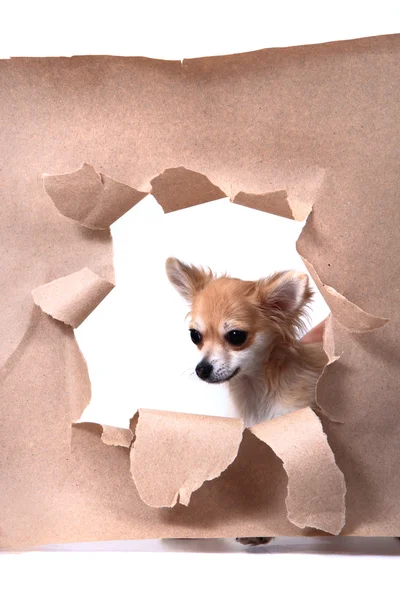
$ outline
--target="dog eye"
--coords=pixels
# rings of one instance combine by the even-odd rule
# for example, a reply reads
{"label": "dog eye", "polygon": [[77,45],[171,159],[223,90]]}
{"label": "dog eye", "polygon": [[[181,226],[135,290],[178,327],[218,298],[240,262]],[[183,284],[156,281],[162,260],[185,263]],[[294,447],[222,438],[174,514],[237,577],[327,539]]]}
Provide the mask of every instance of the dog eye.
{"label": "dog eye", "polygon": [[244,344],[247,338],[247,332],[240,330],[233,330],[229,332],[228,332],[226,336],[227,341],[231,344],[234,345],[238,346]]}
{"label": "dog eye", "polygon": [[202,337],[200,333],[196,330],[194,329],[190,329],[190,334],[192,342],[196,345],[200,344]]}

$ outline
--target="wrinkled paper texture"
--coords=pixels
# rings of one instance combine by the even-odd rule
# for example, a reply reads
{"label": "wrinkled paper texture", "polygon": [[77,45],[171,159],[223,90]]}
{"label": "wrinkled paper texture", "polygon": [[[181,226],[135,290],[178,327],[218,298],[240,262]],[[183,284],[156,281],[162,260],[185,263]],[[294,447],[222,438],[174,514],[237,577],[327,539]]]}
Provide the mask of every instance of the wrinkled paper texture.
{"label": "wrinkled paper texture", "polygon": [[[399,268],[398,253],[400,165],[399,72],[400,36],[383,36],[301,47],[272,49],[238,55],[175,61],[120,57],[20,58],[0,61],[1,250],[3,267],[0,330],[0,406],[2,417],[0,465],[0,547],[12,547],[61,542],[162,537],[236,537],[316,534],[315,529],[301,529],[288,520],[285,500],[293,482],[271,447],[246,430],[235,460],[218,476],[193,491],[189,505],[154,509],[141,500],[131,474],[129,434],[117,434],[94,424],[76,424],[90,396],[90,381],[71,328],[83,314],[69,314],[70,301],[50,306],[62,319],[55,320],[34,305],[33,290],[42,304],[54,301],[47,288],[85,269],[113,285],[112,242],[108,226],[152,190],[165,211],[181,209],[223,195],[247,205],[307,221],[296,247],[318,275],[335,317],[325,346],[329,357],[341,356],[326,368],[318,384],[318,405],[322,408],[321,421],[337,465],[346,480],[346,521],[342,535],[400,535],[399,424]],[[60,174],[76,187],[69,200],[60,186]],[[82,174],[85,184],[90,203],[82,202]],[[78,304],[87,295],[81,287]]]}

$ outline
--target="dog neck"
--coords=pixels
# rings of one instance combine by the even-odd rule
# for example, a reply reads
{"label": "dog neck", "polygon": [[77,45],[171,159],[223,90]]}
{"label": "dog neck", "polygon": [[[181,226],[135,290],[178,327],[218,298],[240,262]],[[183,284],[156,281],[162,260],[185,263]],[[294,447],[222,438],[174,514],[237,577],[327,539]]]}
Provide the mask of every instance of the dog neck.
{"label": "dog neck", "polygon": [[306,344],[296,343],[289,346],[277,345],[266,360],[261,360],[259,364],[254,366],[254,370],[250,373],[239,374],[229,382],[230,394],[244,421],[246,427],[286,414],[307,406],[313,406],[315,402],[315,391],[317,382],[327,362],[327,357],[321,344]]}

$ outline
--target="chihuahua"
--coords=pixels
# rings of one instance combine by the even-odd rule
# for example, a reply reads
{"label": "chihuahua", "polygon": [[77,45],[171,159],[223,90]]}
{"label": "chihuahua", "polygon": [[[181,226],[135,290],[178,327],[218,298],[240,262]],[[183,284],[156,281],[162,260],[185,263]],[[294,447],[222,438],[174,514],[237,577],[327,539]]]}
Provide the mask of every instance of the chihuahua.
{"label": "chihuahua", "polygon": [[322,343],[301,344],[298,339],[305,327],[306,310],[313,296],[307,275],[293,271],[280,272],[258,281],[246,281],[226,276],[216,277],[211,270],[186,264],[175,258],[169,258],[166,263],[167,276],[174,287],[191,306],[189,331],[192,341],[198,348],[202,356],[195,369],[197,376],[204,381],[213,384],[228,382],[230,395],[240,414],[246,427],[283,415],[301,408],[314,405],[316,384],[327,362]]}
{"label": "chihuahua", "polygon": [[[189,331],[192,341],[198,348],[202,355],[195,369],[199,378],[211,384],[228,383],[231,397],[247,427],[315,404],[315,391],[317,382],[328,360],[321,343],[300,343],[299,338],[305,327],[306,310],[312,298],[308,275],[294,271],[279,272],[267,278],[256,281],[246,281],[226,276],[216,277],[211,270],[188,265],[171,256],[166,263],[166,271],[170,282],[191,307]],[[241,543],[247,545],[267,544],[272,538],[265,537],[236,538]]]}

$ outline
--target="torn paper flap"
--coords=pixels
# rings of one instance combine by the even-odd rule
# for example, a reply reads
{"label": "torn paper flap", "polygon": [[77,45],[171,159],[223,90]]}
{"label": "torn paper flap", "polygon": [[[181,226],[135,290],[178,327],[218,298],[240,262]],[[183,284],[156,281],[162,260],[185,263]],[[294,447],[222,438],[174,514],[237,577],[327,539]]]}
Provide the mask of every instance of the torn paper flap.
{"label": "torn paper flap", "polygon": [[312,527],[335,535],[339,534],[345,523],[345,499],[346,489],[344,477],[336,464],[335,459],[319,419],[309,407],[263,423],[250,428],[251,432],[270,447],[281,460],[288,477],[288,492],[286,500],[289,520],[299,528]]}
{"label": "torn paper flap", "polygon": [[131,430],[107,425],[102,425],[103,431],[101,437],[102,442],[107,445],[112,446],[117,446],[129,448],[132,442],[133,438],[133,434]]}
{"label": "torn paper flap", "polygon": [[162,207],[165,213],[194,206],[226,197],[228,195],[214,184],[203,174],[181,167],[167,169],[162,173],[151,180],[151,193],[156,199]]}
{"label": "torn paper flap", "polygon": [[136,438],[131,450],[131,473],[141,499],[150,507],[171,507],[179,503],[187,506],[193,493],[205,482],[216,478],[233,462],[237,455],[243,432],[243,422],[238,419],[223,418],[141,409],[135,432]]}
{"label": "torn paper flap", "polygon": [[234,204],[238,204],[250,208],[270,213],[279,216],[291,219],[294,219],[293,213],[288,201],[287,191],[283,190],[276,191],[263,194],[253,194],[242,192],[240,192],[234,196],[231,200]]}
{"label": "torn paper flap", "polygon": [[147,195],[148,191],[140,191],[100,173],[96,172],[94,168],[85,162],[80,169],[74,172],[58,175],[44,175],[44,188],[61,214],[74,220],[91,229],[106,229]]}
{"label": "torn paper flap", "polygon": [[79,326],[87,317],[100,303],[108,294],[113,289],[114,284],[106,280],[87,268],[81,270],[64,277],[59,278],[33,289],[32,294],[35,304],[39,306],[45,313],[62,322],[75,328]]}
{"label": "torn paper flap", "polygon": [[364,311],[356,305],[352,303],[330,286],[323,284],[312,264],[302,256],[302,258],[316,285],[321,293],[336,319],[348,330],[355,333],[365,333],[380,328],[387,324],[390,320],[386,318],[377,317]]}

